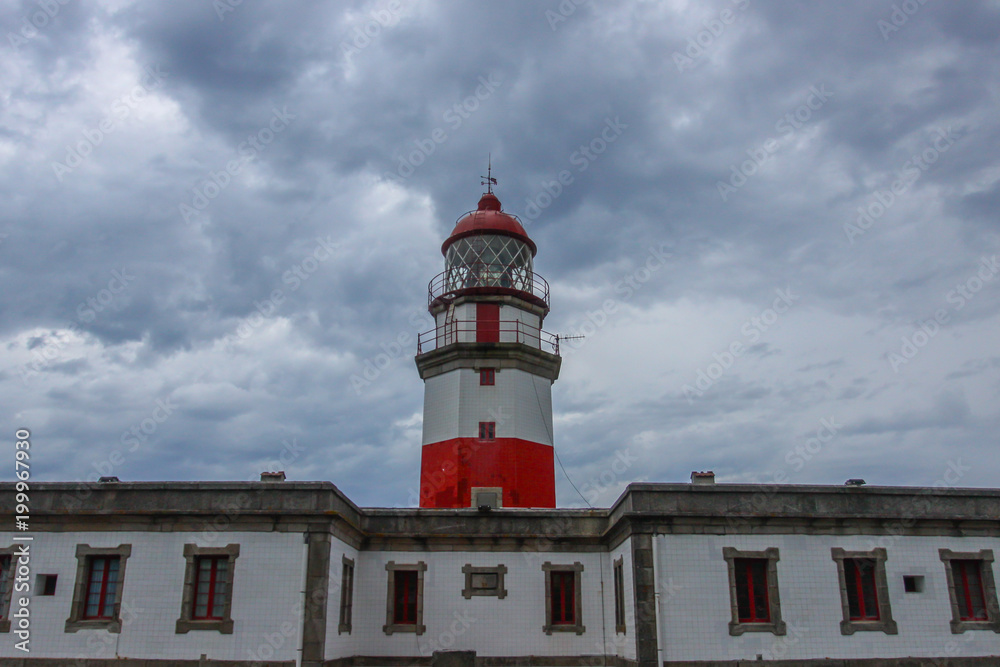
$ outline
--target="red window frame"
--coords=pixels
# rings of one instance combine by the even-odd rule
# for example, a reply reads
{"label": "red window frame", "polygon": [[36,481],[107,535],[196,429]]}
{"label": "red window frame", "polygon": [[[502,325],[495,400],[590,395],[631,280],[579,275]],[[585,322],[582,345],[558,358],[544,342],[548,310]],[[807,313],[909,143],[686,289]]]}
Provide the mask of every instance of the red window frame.
{"label": "red window frame", "polygon": [[[114,619],[114,601],[108,606],[109,584],[117,586],[121,566],[119,556],[92,556],[89,560],[87,571],[88,575],[86,591],[83,601],[84,606],[82,619]],[[90,601],[92,596],[95,592],[99,595],[95,613],[90,613],[92,606]],[[112,563],[118,563],[114,570],[115,580],[111,582]],[[110,594],[115,595],[117,588]],[[98,573],[100,578],[94,578]],[[100,589],[95,591],[95,585]]]}
{"label": "red window frame", "polygon": [[849,621],[876,621],[880,619],[877,588],[875,578],[876,560],[869,559],[844,558],[845,586],[847,591],[849,612]]}
{"label": "red window frame", "polygon": [[[195,560],[194,589],[192,597],[191,620],[223,620],[225,616],[225,597],[228,593],[229,556],[196,556]],[[205,611],[201,614],[198,613],[199,599],[203,593],[206,597]],[[202,576],[204,562],[208,564],[208,579],[204,580]],[[219,566],[223,561],[226,565],[220,577]],[[220,603],[221,607],[218,614],[212,613]],[[221,596],[222,600],[217,599]]]}
{"label": "red window frame", "polygon": [[480,386],[495,386],[495,368],[484,368],[480,370]]}
{"label": "red window frame", "polygon": [[418,592],[418,572],[414,570],[394,570],[394,600],[393,623],[399,625],[416,625],[418,610],[417,600]]}
{"label": "red window frame", "polygon": [[[975,559],[956,559],[951,561],[957,603],[960,621],[989,621],[986,605],[985,589],[982,579],[982,567],[983,561]],[[973,596],[977,596],[978,608],[974,603]]]}
{"label": "red window frame", "polygon": [[[740,623],[771,623],[768,587],[768,572],[769,560],[757,558],[735,558],[734,563],[734,570],[737,593],[738,614]],[[763,610],[763,615],[758,613],[758,609]]]}
{"label": "red window frame", "polygon": [[555,570],[550,573],[550,589],[551,621],[552,625],[577,625],[575,597],[576,571]]}
{"label": "red window frame", "polygon": [[479,422],[479,440],[488,441],[492,441],[496,439],[495,428],[495,422]]}

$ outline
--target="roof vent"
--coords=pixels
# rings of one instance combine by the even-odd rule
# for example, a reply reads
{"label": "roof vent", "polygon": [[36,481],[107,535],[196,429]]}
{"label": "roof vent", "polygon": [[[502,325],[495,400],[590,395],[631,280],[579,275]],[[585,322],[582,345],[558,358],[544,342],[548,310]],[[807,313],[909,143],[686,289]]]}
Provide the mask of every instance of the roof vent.
{"label": "roof vent", "polygon": [[98,481],[101,483],[115,483],[120,482],[120,479],[116,476],[101,476]]}
{"label": "roof vent", "polygon": [[260,481],[265,482],[282,482],[286,480],[286,477],[284,471],[278,471],[276,472],[262,472],[260,476]]}
{"label": "roof vent", "polygon": [[845,485],[850,486],[862,486],[866,484],[864,479],[857,478],[848,479],[845,483]]}
{"label": "roof vent", "polygon": [[691,483],[697,485],[715,484],[715,476],[713,471],[693,471],[691,474]]}

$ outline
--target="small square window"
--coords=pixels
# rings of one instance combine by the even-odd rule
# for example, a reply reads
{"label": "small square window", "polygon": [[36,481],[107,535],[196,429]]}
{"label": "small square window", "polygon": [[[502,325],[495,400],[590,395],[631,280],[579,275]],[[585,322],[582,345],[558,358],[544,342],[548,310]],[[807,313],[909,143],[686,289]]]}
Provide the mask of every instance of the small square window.
{"label": "small square window", "polygon": [[924,576],[916,575],[904,575],[903,578],[904,588],[904,592],[909,593],[920,593],[924,591]]}
{"label": "small square window", "polygon": [[56,574],[40,574],[36,576],[35,590],[39,596],[54,596],[56,591],[57,576]]}
{"label": "small square window", "polygon": [[479,440],[491,441],[495,440],[495,422],[479,422]]}
{"label": "small square window", "polygon": [[491,386],[495,385],[495,369],[491,368],[480,369],[480,386]]}

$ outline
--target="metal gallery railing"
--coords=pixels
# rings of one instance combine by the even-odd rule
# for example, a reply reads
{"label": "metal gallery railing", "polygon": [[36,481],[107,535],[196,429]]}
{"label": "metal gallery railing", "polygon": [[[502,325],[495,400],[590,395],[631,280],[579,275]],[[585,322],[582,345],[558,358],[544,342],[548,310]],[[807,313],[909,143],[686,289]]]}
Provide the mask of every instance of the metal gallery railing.
{"label": "metal gallery railing", "polygon": [[417,353],[421,354],[456,343],[518,343],[559,356],[559,336],[518,320],[499,320],[487,321],[465,320],[452,320],[418,335],[417,346]]}
{"label": "metal gallery railing", "polygon": [[428,284],[428,305],[439,299],[446,299],[466,293],[487,290],[501,293],[524,294],[549,307],[549,286],[546,280],[534,272],[521,269],[496,268],[490,265],[475,265],[454,267],[435,276]]}

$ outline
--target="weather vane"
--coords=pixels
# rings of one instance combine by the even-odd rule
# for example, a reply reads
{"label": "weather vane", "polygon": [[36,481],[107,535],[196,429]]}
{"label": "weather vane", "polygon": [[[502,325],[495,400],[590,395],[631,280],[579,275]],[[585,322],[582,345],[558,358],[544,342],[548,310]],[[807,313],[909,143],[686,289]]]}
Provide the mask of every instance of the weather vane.
{"label": "weather vane", "polygon": [[488,193],[492,195],[492,185],[497,185],[497,180],[491,176],[491,154],[489,154],[488,171],[488,175],[484,177],[481,176],[484,180],[480,183],[488,186]]}

